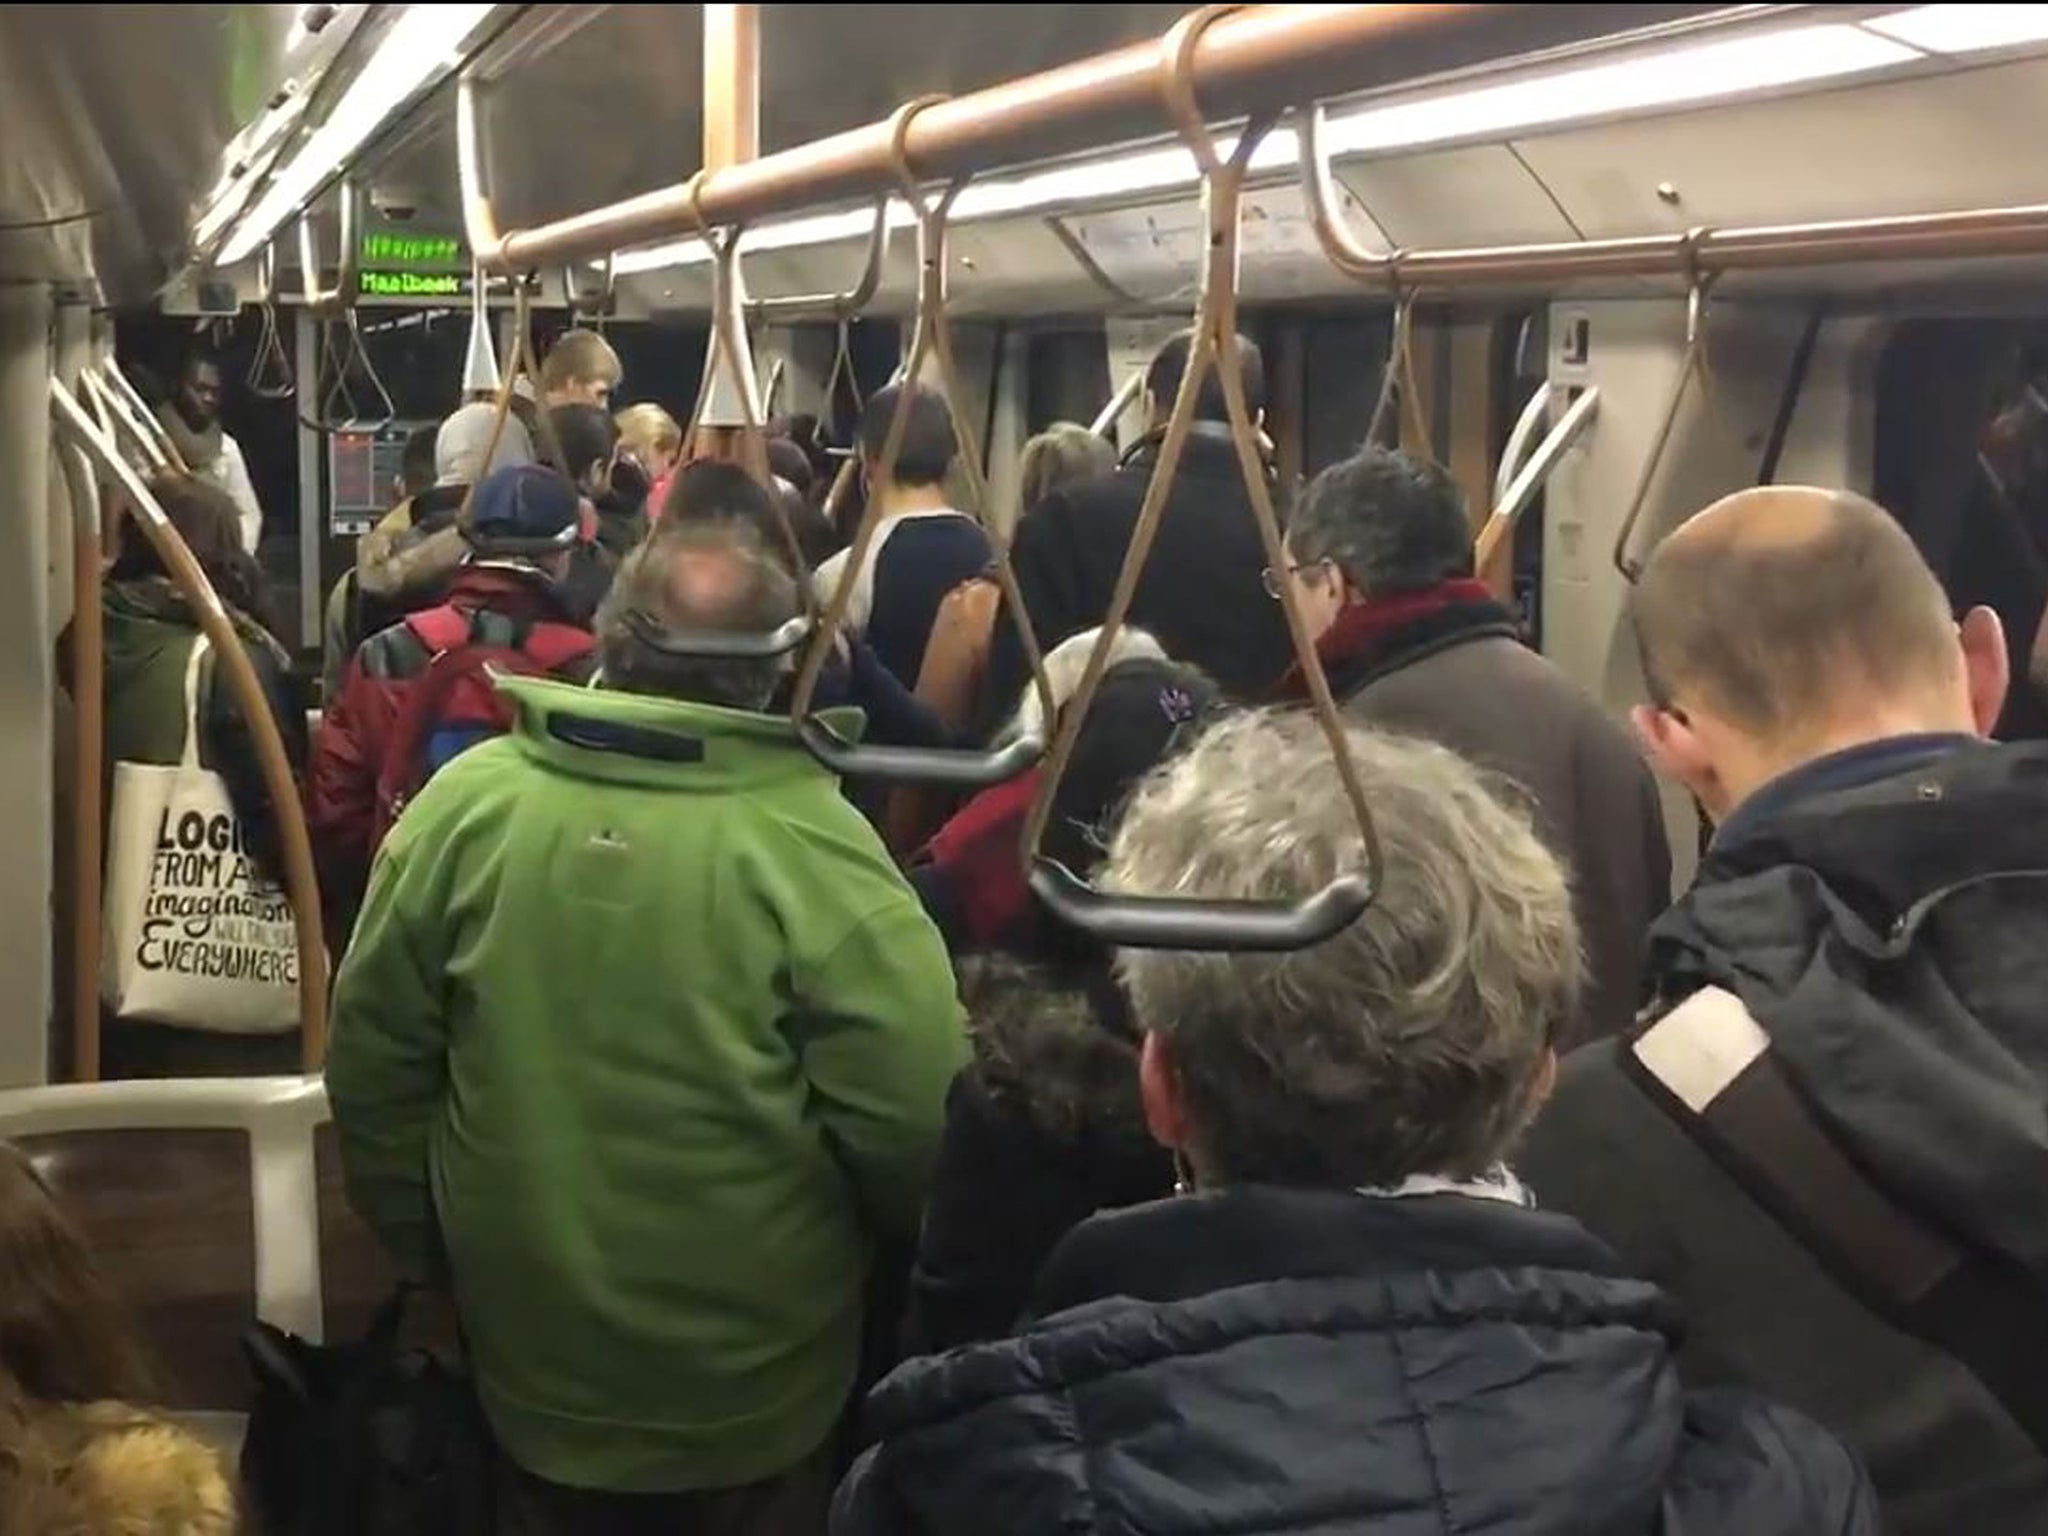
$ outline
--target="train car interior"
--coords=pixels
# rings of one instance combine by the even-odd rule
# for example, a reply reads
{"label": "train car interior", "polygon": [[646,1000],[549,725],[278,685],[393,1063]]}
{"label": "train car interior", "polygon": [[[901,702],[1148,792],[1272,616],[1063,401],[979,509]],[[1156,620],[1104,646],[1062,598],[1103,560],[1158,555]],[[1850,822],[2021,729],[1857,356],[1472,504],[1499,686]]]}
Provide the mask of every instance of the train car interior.
{"label": "train car interior", "polygon": [[[1153,349],[1186,327],[1226,371],[1240,332],[1263,353],[1267,401],[1257,446],[1283,493],[1373,440],[1447,468],[1471,508],[1478,572],[1538,650],[1620,717],[1645,698],[1626,595],[1657,539],[1717,495],[1773,482],[1857,489],[1901,521],[1962,611],[1986,603],[2003,619],[2013,678],[2000,738],[2048,737],[2048,210],[2031,150],[2048,132],[2048,7],[2017,5],[187,5],[0,6],[0,497],[21,541],[0,569],[0,836],[15,850],[0,901],[0,1126],[69,1204],[170,1368],[171,1404],[232,1445],[249,1396],[235,1338],[251,1315],[315,1340],[360,1333],[393,1275],[344,1200],[320,1074],[335,951],[285,737],[262,710],[253,756],[280,816],[278,921],[293,934],[297,1075],[106,1081],[100,1035],[115,877],[100,805],[115,730],[99,704],[102,584],[122,538],[140,537],[193,606],[236,699],[263,697],[212,584],[145,479],[191,453],[159,413],[193,347],[217,357],[219,420],[245,460],[293,705],[317,731],[329,598],[398,494],[406,440],[471,398],[509,411],[515,383],[571,327],[601,331],[624,366],[610,408],[653,402],[684,426],[685,450],[758,471],[762,424],[806,417],[842,464],[864,399],[907,371],[944,392],[969,453],[956,495],[1002,532],[1017,522],[1023,447],[1053,422],[1079,422],[1128,450],[1148,429],[1138,388]],[[1690,796],[1663,788],[1676,890],[1690,879],[1703,839]],[[1002,749],[927,769],[942,784],[987,783]],[[1307,909],[1260,916],[1275,948],[1313,926]],[[1102,935],[1141,943],[1147,916],[1101,911]],[[1033,884],[1086,917],[1095,894]]]}

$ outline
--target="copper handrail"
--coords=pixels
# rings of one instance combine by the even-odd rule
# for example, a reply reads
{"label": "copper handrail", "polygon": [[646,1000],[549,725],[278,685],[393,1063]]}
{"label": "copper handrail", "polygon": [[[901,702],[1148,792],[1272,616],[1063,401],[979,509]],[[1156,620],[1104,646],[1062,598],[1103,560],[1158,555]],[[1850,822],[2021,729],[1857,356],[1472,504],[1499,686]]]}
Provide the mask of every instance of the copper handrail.
{"label": "copper handrail", "polygon": [[[502,230],[481,173],[481,137],[475,93],[457,91],[458,161],[466,238],[479,263],[503,274],[700,232],[702,220],[721,227],[748,225],[806,208],[882,195],[897,184],[893,117],[790,149],[717,169],[705,176],[698,197],[686,181],[527,230]],[[1244,6],[1205,33],[1191,67],[1210,110],[1225,117],[1280,109],[1291,101],[1341,90],[1354,81],[1363,58],[1398,76],[1450,63],[1446,44],[1475,36],[1523,47],[1553,38],[1573,8],[1466,4],[1301,5]],[[1017,164],[1096,148],[1106,140],[1141,130],[1155,108],[1158,41],[1152,39],[946,101],[919,114],[901,150],[927,181],[943,182],[999,164]]]}
{"label": "copper handrail", "polygon": [[[978,440],[957,405],[961,397],[949,315],[948,219],[963,182],[956,180],[936,196],[926,196],[905,146],[918,115],[941,104],[942,98],[920,98],[899,109],[892,132],[898,187],[917,220],[919,283],[911,343],[898,374],[902,385],[878,461],[878,480],[892,475],[908,428],[914,387],[927,358],[938,365],[940,392],[948,406],[972,515],[989,537],[1004,608],[1014,627],[1046,720],[1053,718],[1053,701],[1037,636],[1011,567],[1006,538],[988,521],[986,484]],[[800,668],[791,703],[791,721],[807,748],[825,765],[847,776],[972,788],[1011,778],[1037,761],[1045,743],[1027,732],[986,752],[858,745],[841,739],[811,708],[823,669],[847,617],[856,581],[881,525],[881,501],[871,495],[845,558],[844,573],[826,602],[824,614]]]}
{"label": "copper handrail", "polygon": [[[278,726],[251,661],[214,586],[141,477],[59,379],[50,382],[52,421],[62,438],[112,479],[129,499],[130,513],[194,612],[214,652],[216,668],[227,681],[243,711],[275,815],[282,845],[284,888],[293,908],[297,941],[302,1065],[307,1072],[318,1071],[324,1059],[327,1027],[327,966],[320,899],[303,805]],[[80,674],[78,687],[102,687],[100,680]]]}
{"label": "copper handrail", "polygon": [[1076,692],[1063,713],[1024,829],[1023,852],[1032,893],[1060,920],[1111,946],[1206,950],[1294,950],[1328,939],[1362,915],[1380,887],[1381,843],[1350,743],[1292,583],[1282,583],[1278,594],[1296,659],[1360,832],[1365,869],[1339,875],[1323,889],[1294,903],[1111,894],[1093,888],[1039,850],[1059,787],[1137,590],[1211,371],[1225,400],[1233,444],[1269,566],[1277,570],[1287,565],[1282,532],[1247,402],[1236,326],[1242,196],[1252,152],[1273,123],[1270,117],[1249,120],[1228,160],[1219,156],[1195,99],[1192,60],[1202,32],[1231,8],[1212,6],[1190,12],[1166,35],[1160,59],[1160,87],[1170,116],[1201,167],[1207,241],[1189,358],[1107,612]]}

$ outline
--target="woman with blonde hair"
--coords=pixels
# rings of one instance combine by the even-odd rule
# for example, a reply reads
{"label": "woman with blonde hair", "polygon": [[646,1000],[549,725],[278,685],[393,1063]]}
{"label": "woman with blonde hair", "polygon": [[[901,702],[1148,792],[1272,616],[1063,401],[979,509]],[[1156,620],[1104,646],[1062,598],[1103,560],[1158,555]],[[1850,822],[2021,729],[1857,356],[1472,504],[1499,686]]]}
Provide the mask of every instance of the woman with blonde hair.
{"label": "woman with blonde hair", "polygon": [[115,1298],[83,1240],[27,1157],[11,1146],[0,1145],[0,1531],[19,1536],[229,1536],[237,1527],[235,1496],[216,1456],[205,1444],[142,1406],[160,1397],[155,1371],[126,1311]]}
{"label": "woman with blonde hair", "polygon": [[1114,446],[1099,434],[1078,423],[1056,422],[1030,439],[1021,452],[1018,474],[1018,509],[1025,516],[1047,496],[1070,485],[1109,474],[1117,467]]}
{"label": "woman with blonde hair", "polygon": [[615,416],[620,451],[631,455],[646,472],[651,483],[661,481],[673,470],[682,447],[683,433],[675,418],[660,405],[652,402],[642,402],[621,409]]}

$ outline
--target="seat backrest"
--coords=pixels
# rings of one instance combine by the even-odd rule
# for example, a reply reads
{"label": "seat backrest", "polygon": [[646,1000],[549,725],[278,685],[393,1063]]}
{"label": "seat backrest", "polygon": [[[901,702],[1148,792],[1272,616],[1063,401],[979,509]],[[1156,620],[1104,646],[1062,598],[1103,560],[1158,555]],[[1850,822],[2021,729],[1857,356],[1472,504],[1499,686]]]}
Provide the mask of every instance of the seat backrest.
{"label": "seat backrest", "polygon": [[323,1086],[316,1077],[114,1082],[0,1092],[0,1136],[22,1147],[89,1242],[110,1283],[132,1310],[166,1377],[171,1407],[235,1412],[246,1407],[250,1383],[238,1339],[255,1316],[311,1339],[358,1333],[394,1278],[375,1241],[344,1204]]}

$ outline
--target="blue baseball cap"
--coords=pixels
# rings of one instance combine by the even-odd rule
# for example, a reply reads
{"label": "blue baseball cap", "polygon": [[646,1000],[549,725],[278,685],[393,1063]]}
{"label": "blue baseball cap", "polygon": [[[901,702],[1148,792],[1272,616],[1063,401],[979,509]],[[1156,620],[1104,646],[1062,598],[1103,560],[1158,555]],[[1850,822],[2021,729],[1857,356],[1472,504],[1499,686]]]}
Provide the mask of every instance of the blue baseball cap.
{"label": "blue baseball cap", "polygon": [[490,472],[476,488],[464,537],[478,553],[514,555],[543,554],[565,550],[576,543],[582,535],[581,493],[560,474],[543,466],[528,464],[503,467]]}

